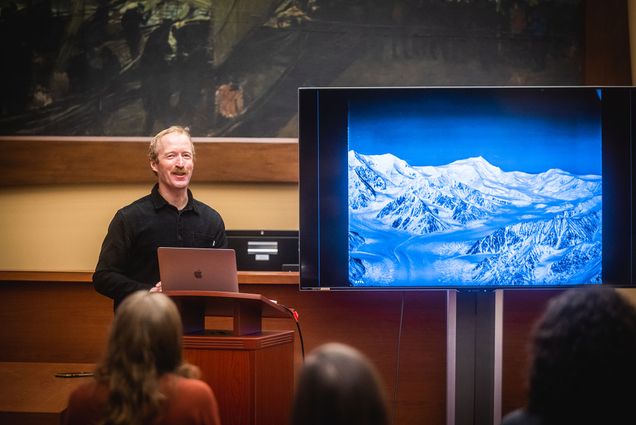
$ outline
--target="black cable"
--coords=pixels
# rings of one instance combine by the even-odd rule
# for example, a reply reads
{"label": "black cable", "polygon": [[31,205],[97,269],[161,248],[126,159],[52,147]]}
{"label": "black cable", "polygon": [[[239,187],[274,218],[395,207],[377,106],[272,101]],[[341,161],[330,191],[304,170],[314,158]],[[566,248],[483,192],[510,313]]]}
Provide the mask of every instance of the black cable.
{"label": "black cable", "polygon": [[294,321],[295,322],[298,333],[301,346],[301,353],[303,361],[304,362],[305,357],[305,353],[304,342],[300,325],[298,312],[294,309],[286,306],[279,303],[276,303],[280,306],[287,310]]}
{"label": "black cable", "polygon": [[395,382],[395,386],[393,400],[393,423],[395,423],[397,412],[397,402],[399,382],[400,362],[400,354],[402,331],[403,326],[404,310],[404,291],[402,291],[401,303],[400,320],[398,334],[397,347],[397,353]]}

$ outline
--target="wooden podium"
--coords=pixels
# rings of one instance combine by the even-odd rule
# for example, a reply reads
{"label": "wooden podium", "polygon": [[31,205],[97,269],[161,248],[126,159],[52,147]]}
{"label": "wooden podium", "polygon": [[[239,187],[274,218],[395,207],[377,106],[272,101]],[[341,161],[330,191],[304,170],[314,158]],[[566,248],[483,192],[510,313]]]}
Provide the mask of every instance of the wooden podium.
{"label": "wooden podium", "polygon": [[[294,340],[293,331],[262,331],[262,317],[291,318],[290,314],[285,308],[258,294],[199,291],[170,291],[165,293],[174,300],[180,310],[184,327],[184,358],[201,369],[201,378],[211,386],[218,400],[221,420],[224,425],[255,425],[288,424],[293,397],[294,377]],[[232,317],[232,330],[222,331],[205,328],[206,317]]]}

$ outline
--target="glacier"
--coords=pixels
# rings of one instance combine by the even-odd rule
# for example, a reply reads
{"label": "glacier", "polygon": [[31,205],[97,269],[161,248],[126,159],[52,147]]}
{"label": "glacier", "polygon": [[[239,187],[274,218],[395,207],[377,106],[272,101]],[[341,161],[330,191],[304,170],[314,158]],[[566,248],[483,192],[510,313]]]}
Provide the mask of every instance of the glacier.
{"label": "glacier", "polygon": [[350,150],[348,154],[349,282],[355,286],[403,287],[426,286],[493,286],[514,285],[525,286],[597,283],[601,282],[602,236],[602,177],[597,175],[575,175],[561,169],[551,169],[537,174],[502,170],[482,157],[464,158],[442,166],[411,166],[406,161],[391,154],[367,155]]}

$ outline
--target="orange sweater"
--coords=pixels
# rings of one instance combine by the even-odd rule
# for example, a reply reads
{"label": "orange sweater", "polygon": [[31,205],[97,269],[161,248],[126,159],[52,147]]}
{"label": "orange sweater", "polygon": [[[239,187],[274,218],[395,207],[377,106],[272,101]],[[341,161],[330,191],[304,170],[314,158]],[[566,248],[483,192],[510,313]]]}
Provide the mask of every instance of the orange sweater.
{"label": "orange sweater", "polygon": [[[188,379],[172,374],[166,374],[160,380],[160,390],[167,398],[165,409],[153,425],[220,425],[217,401],[211,389],[205,382],[193,379]],[[88,425],[96,423],[100,418],[108,398],[108,389],[106,385],[93,381],[81,385],[71,394],[64,420],[64,425]]]}

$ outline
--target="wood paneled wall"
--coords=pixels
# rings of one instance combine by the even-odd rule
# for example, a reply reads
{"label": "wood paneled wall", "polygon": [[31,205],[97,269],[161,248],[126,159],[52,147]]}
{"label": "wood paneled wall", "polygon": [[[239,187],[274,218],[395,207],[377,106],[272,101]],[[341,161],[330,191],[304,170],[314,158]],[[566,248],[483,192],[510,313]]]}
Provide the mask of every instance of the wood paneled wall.
{"label": "wood paneled wall", "polygon": [[615,1],[602,1],[586,0],[585,5],[585,23],[584,46],[585,50],[584,75],[584,81],[586,85],[631,85],[631,69],[629,35],[629,25],[627,1],[623,0]]}
{"label": "wood paneled wall", "polygon": [[[241,284],[241,292],[258,293],[295,309],[300,313],[300,322],[306,354],[324,342],[339,341],[356,347],[366,354],[377,367],[384,382],[396,425],[421,424],[441,425],[445,423],[446,407],[446,291],[300,292],[296,284],[259,284],[253,275],[249,284]],[[99,360],[105,348],[107,335],[113,315],[111,301],[95,292],[89,282],[60,281],[0,281],[0,357],[0,361],[59,362],[91,363]],[[297,330],[294,322],[290,319],[264,319],[264,330]],[[300,338],[296,332],[295,348],[296,370],[302,363]]]}
{"label": "wood paneled wall", "polygon": [[[248,273],[240,277],[240,292],[261,294],[299,312],[305,354],[324,342],[337,341],[355,346],[367,355],[378,368],[391,403],[396,425],[417,424],[445,424],[446,409],[446,291],[359,291],[307,292],[298,290],[297,274],[283,273],[279,276],[259,273]],[[13,274],[0,273],[0,356],[0,362],[28,361],[33,362],[90,363],[98,361],[103,353],[113,313],[111,301],[95,292],[86,274],[48,273],[55,278],[44,281],[45,273],[16,274],[25,280],[5,280]],[[526,379],[529,365],[528,344],[533,325],[542,313],[548,301],[564,291],[552,289],[548,290],[504,290],[503,319],[502,389],[502,415],[525,405],[527,398]],[[295,349],[296,371],[302,364],[302,346],[294,321],[285,319],[264,319],[264,330],[296,330]]]}
{"label": "wood paneled wall", "polygon": [[[446,291],[363,291],[299,292],[296,287],[291,288],[279,285],[244,287],[249,292],[258,292],[283,304],[295,308],[300,314],[301,329],[304,336],[306,354],[322,343],[337,341],[353,345],[367,355],[378,368],[386,387],[387,395],[391,401],[396,424],[445,424],[446,409]],[[278,320],[272,320],[279,329],[283,324]],[[294,326],[288,321],[286,326]]]}
{"label": "wood paneled wall", "polygon": [[534,324],[543,312],[549,300],[563,292],[563,290],[508,290],[504,291],[502,337],[503,335],[502,360],[502,413],[505,414],[526,405],[527,401],[527,380],[530,362],[529,350],[530,338]]}
{"label": "wood paneled wall", "polygon": [[104,350],[109,329],[113,317],[112,302],[96,293],[91,284],[77,282],[0,282],[0,357],[0,361],[8,362],[92,363],[99,360]]}
{"label": "wood paneled wall", "polygon": [[[149,138],[101,137],[0,136],[0,149],[3,153],[0,162],[2,173],[0,187],[29,185],[105,183],[151,183],[157,180],[150,169],[147,157]],[[281,183],[294,183],[298,181],[298,152],[296,139],[245,139],[193,138],[196,149],[194,182]]]}

